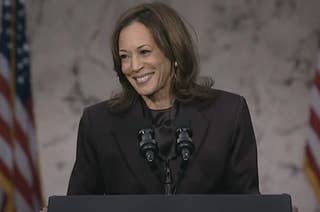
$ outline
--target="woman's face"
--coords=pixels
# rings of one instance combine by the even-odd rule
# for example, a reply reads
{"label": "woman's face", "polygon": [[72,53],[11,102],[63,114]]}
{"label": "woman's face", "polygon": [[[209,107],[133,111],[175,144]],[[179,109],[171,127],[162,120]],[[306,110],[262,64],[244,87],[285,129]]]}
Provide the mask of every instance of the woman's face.
{"label": "woman's face", "polygon": [[121,63],[122,71],[127,79],[137,92],[139,95],[147,97],[156,96],[163,98],[167,98],[170,94],[171,74],[171,63],[169,60],[158,47],[149,30],[142,24],[138,22],[134,22],[121,30],[119,37],[119,55],[121,59]]}

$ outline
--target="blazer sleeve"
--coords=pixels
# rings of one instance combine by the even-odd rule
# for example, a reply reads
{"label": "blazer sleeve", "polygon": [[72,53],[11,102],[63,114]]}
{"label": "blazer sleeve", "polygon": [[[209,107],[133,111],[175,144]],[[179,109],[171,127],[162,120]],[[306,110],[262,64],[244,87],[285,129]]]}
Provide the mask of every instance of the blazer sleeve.
{"label": "blazer sleeve", "polygon": [[101,179],[101,175],[99,169],[96,152],[93,143],[94,141],[90,139],[90,128],[89,111],[85,110],[81,118],[79,125],[77,141],[76,160],[70,177],[68,189],[67,194],[70,195],[93,194],[103,194],[103,184]]}
{"label": "blazer sleeve", "polygon": [[226,174],[226,187],[228,193],[257,194],[259,193],[258,164],[257,166],[257,150],[256,141],[254,133],[250,115],[247,104],[244,98],[240,96],[240,102],[239,107],[236,118],[234,132],[232,138],[232,142],[231,153],[228,162]]}

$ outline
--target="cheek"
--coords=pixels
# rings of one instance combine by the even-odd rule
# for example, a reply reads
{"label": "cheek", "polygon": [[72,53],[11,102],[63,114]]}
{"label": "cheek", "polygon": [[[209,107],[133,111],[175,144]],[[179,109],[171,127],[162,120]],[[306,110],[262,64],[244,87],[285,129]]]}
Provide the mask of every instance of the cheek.
{"label": "cheek", "polygon": [[122,73],[126,75],[127,73],[128,75],[129,71],[128,64],[124,63],[122,63],[121,66]]}
{"label": "cheek", "polygon": [[161,69],[160,73],[162,80],[169,80],[169,76],[171,75],[171,70],[170,63],[166,61],[167,62],[162,63],[161,68],[159,69]]}

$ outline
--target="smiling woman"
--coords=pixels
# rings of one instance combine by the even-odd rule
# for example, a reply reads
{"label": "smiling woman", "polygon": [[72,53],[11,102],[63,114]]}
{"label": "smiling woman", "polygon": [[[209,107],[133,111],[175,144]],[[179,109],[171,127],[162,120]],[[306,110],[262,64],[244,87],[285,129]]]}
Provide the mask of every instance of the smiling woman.
{"label": "smiling woman", "polygon": [[[199,83],[198,78],[199,73],[197,55],[192,39],[182,19],[174,9],[162,3],[141,4],[129,9],[119,18],[112,36],[112,50],[114,66],[123,90],[107,101],[86,108],[80,122],[78,135],[76,161],[70,178],[68,195],[87,194],[144,194],[175,193],[259,193],[256,143],[248,107],[244,98],[241,96],[212,88],[212,80],[208,78]],[[148,142],[146,153],[142,148]]]}
{"label": "smiling woman", "polygon": [[138,22],[133,22],[122,30],[119,37],[119,53],[121,60],[121,68],[123,73],[135,90],[144,100],[150,109],[162,109],[171,107],[173,103],[173,97],[170,92],[170,87],[173,75],[172,66],[170,60],[164,55],[155,42],[152,35],[144,25]]}

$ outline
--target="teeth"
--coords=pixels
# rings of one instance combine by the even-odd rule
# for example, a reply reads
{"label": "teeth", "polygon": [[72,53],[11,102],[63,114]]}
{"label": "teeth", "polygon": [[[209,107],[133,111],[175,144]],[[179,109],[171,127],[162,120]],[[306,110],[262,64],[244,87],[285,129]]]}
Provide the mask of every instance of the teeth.
{"label": "teeth", "polygon": [[151,78],[151,75],[149,74],[141,77],[137,77],[136,80],[138,83],[143,83],[147,81]]}

